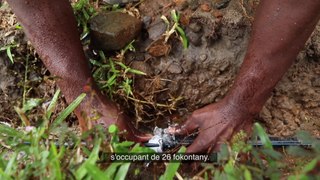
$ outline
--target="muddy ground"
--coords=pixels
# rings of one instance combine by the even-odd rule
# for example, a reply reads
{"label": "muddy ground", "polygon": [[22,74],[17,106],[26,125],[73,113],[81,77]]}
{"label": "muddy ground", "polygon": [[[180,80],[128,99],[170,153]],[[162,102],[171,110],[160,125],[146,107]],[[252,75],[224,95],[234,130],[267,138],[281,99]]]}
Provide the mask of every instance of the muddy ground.
{"label": "muddy ground", "polygon": [[[200,107],[220,100],[225,95],[232,84],[242,62],[248,42],[254,9],[258,6],[256,1],[248,1],[243,5],[240,0],[222,1],[189,0],[185,1],[157,0],[159,1],[145,0],[138,7],[141,19],[144,23],[144,31],[136,43],[136,52],[127,54],[126,63],[132,67],[146,72],[149,76],[136,78],[134,82],[135,92],[144,99],[161,103],[165,103],[180,97],[184,98],[177,105],[177,112],[181,117]],[[295,62],[276,87],[256,121],[262,122],[271,135],[282,136],[290,136],[297,130],[303,129],[319,135],[320,129],[320,23],[304,48],[300,53]],[[14,64],[10,62],[5,50],[0,52],[0,122],[17,122],[19,118],[13,106],[21,106],[23,94],[23,87],[27,85],[27,98],[35,97],[43,99],[42,107],[51,99],[56,89],[54,82],[49,73],[43,66],[32,48],[27,42],[22,30],[16,28],[17,23],[15,19],[7,5],[3,5],[0,10],[0,47],[14,43],[20,46],[13,48]],[[171,38],[166,46],[160,46],[161,52],[153,52],[149,50],[153,42],[159,40],[167,27],[160,18],[161,15],[168,15],[173,8],[181,13],[180,22],[190,41],[189,49],[183,49],[182,45],[178,38]],[[31,54],[28,58],[29,63],[28,78],[25,84],[24,77],[27,54]],[[65,107],[64,98],[60,98],[58,111]],[[32,121],[37,122],[30,113]],[[42,111],[39,108],[33,111]]]}

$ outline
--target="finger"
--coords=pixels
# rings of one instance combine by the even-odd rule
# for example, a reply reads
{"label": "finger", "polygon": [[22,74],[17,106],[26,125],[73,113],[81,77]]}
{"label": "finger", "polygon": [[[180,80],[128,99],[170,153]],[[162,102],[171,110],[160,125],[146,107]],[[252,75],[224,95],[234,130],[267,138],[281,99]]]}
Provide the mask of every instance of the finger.
{"label": "finger", "polygon": [[197,138],[195,140],[187,149],[186,153],[201,153],[206,152],[206,150],[213,144],[210,142],[208,142],[208,138],[203,135],[204,134],[199,134]]}
{"label": "finger", "polygon": [[249,121],[245,123],[243,127],[244,133],[245,131],[248,136],[249,138],[251,136],[252,132],[253,122],[251,121]]}
{"label": "finger", "polygon": [[152,137],[152,135],[151,134],[147,134],[140,132],[142,131],[136,130],[134,132],[134,141],[137,142],[145,142],[151,139]]}
{"label": "finger", "polygon": [[197,122],[197,121],[192,118],[188,118],[186,122],[174,131],[174,134],[179,135],[188,135],[195,131],[195,130],[199,128],[199,126]]}
{"label": "finger", "polygon": [[221,145],[221,144],[225,143],[229,140],[230,140],[233,135],[234,132],[234,128],[230,128],[232,127],[229,128],[225,131],[221,133],[220,134],[218,139],[214,146],[213,151],[216,152],[220,151]]}
{"label": "finger", "polygon": [[145,142],[149,140],[152,136],[151,134],[147,134],[143,133],[135,128],[133,124],[131,122],[125,121],[129,119],[124,115],[122,116],[124,117],[119,118],[118,122],[117,120],[117,125],[119,126],[120,130],[124,130],[125,131],[124,135],[127,141],[128,140],[138,142]]}
{"label": "finger", "polygon": [[129,127],[124,130],[124,135],[126,140],[138,142],[145,142],[149,140],[152,136],[151,134],[147,134],[143,133],[140,131],[132,127]]}

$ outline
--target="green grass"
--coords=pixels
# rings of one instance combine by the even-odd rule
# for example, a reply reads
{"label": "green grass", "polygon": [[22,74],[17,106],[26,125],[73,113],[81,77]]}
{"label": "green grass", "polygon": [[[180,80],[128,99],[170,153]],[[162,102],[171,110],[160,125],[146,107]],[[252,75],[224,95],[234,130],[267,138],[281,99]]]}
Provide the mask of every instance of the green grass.
{"label": "green grass", "polygon": [[[22,122],[22,127],[16,128],[0,123],[0,179],[124,179],[140,172],[145,171],[149,172],[150,168],[138,168],[131,172],[132,162],[108,162],[108,156],[113,152],[150,153],[151,150],[133,142],[127,141],[120,141],[118,128],[114,125],[109,126],[108,132],[100,126],[80,135],[69,128],[65,120],[81,102],[86,94],[81,95],[64,110],[54,117],[54,114],[61,91],[56,91],[49,105],[39,117],[41,124],[32,128],[28,122],[28,113],[33,109],[40,106],[43,100],[38,98],[27,98],[26,95],[29,90],[26,86],[28,69],[26,69],[22,107],[15,107]],[[265,145],[260,149],[254,148],[246,142],[247,136],[244,132],[238,133],[229,144],[222,145],[218,164],[206,163],[201,164],[202,168],[195,176],[205,179],[213,178],[218,179],[278,179],[284,175],[283,173],[286,168],[294,169],[286,177],[290,179],[308,179],[312,177],[311,171],[316,168],[316,164],[320,159],[320,142],[305,132],[297,133],[298,138],[313,145],[310,150],[297,147],[292,147],[285,151],[292,156],[303,158],[303,162],[297,162],[294,168],[282,160],[285,155],[274,149],[271,145],[268,137],[264,130],[259,124],[254,124],[254,136],[258,136]],[[145,75],[145,73],[131,68],[124,63],[124,56],[127,51],[134,51],[133,43],[131,43],[120,52],[117,58],[106,57],[101,50],[97,59],[91,59],[90,61],[94,68],[93,75],[100,88],[112,97],[117,94],[126,97],[134,98],[133,75]],[[79,0],[73,7],[80,27],[82,31],[81,39],[85,39],[89,33],[87,22],[96,12],[89,0]],[[171,11],[171,22],[165,18],[164,19],[168,25],[168,38],[174,33],[179,35],[184,48],[188,48],[188,39],[179,24],[179,14],[175,11]],[[185,173],[178,173],[183,163],[179,162],[168,162],[162,174],[157,175],[161,179],[169,179],[180,178]],[[5,52],[12,63],[15,61],[11,50],[17,46],[12,44],[0,49]],[[180,152],[185,152],[185,148],[181,147]],[[87,141],[89,136],[93,137],[91,141]]]}
{"label": "green grass", "polygon": [[[168,20],[166,16],[161,16],[161,18],[167,25],[167,29],[164,35],[165,37],[165,42],[167,42],[171,35],[175,33],[179,35],[181,41],[184,48],[185,49],[187,49],[189,45],[188,39],[183,29],[180,25],[179,20],[180,20],[180,16],[176,10],[172,10],[171,13],[171,18],[173,22],[173,23],[172,27],[171,24],[169,20]],[[171,25],[171,29],[170,27]]]}
{"label": "green grass", "polygon": [[73,4],[74,15],[75,14],[77,20],[78,26],[79,27],[80,27],[82,32],[81,33],[80,39],[82,40],[86,38],[89,34],[90,30],[89,32],[88,22],[91,17],[95,15],[96,15],[97,11],[96,10],[90,2],[90,0],[80,0]]}
{"label": "green grass", "polygon": [[93,76],[99,87],[102,91],[107,91],[109,95],[112,99],[115,94],[126,97],[134,97],[132,87],[133,80],[133,76],[131,75],[146,75],[144,72],[137,70],[131,68],[120,61],[112,58],[107,59],[102,51],[99,51],[99,55],[100,59],[98,60],[90,59],[91,64],[95,67],[93,74]]}
{"label": "green grass", "polygon": [[6,54],[9,59],[13,65],[14,62],[14,58],[13,60],[14,56],[12,53],[12,48],[14,48],[18,46],[18,45],[14,43],[12,44],[11,44],[4,46],[0,48],[0,51],[6,51]]}

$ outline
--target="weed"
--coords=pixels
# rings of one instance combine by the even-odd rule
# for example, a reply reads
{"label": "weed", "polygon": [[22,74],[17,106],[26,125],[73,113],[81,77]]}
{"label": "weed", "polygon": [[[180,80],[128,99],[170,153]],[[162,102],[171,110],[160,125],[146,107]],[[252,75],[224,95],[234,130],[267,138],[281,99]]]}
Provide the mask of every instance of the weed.
{"label": "weed", "polygon": [[176,32],[179,36],[184,48],[187,49],[188,47],[188,39],[184,31],[181,27],[179,23],[180,17],[180,15],[175,11],[177,10],[172,10],[171,13],[171,19],[172,19],[174,23],[170,29],[170,23],[168,19],[163,15],[161,18],[167,25],[167,29],[165,33],[164,34],[165,38],[165,42],[167,42],[171,35]]}
{"label": "weed", "polygon": [[[210,175],[216,179],[243,179],[247,180],[254,179],[279,179],[284,176],[283,170],[287,166],[283,160],[283,155],[272,147],[271,141],[259,123],[255,123],[252,139],[258,137],[263,144],[263,147],[259,148],[253,148],[251,144],[246,143],[247,136],[242,130],[232,138],[231,145],[226,144],[222,145],[219,155],[219,167],[211,164],[203,164],[204,169],[195,177],[201,176],[206,177]],[[310,172],[316,168],[316,164],[320,159],[320,141],[305,133],[304,134],[298,133],[297,136],[304,143],[312,144],[312,150],[311,152],[298,147],[290,147],[287,151],[290,155],[309,156],[313,161],[303,163],[301,164],[302,168],[297,169],[294,173],[287,178],[292,179],[302,179],[307,177],[310,178]]]}
{"label": "weed", "polygon": [[[133,97],[132,86],[132,75],[129,74],[142,75],[146,75],[145,73],[138,70],[133,69],[127,66],[123,63],[119,61],[115,61],[114,59],[110,58],[107,60],[103,52],[99,50],[100,61],[92,59],[90,59],[90,61],[96,68],[94,71],[93,76],[98,84],[101,90],[106,91],[107,91],[110,97],[112,98],[114,94],[121,94],[125,96],[126,97]],[[121,53],[124,55],[125,52]],[[126,49],[122,51],[127,51]]]}
{"label": "weed", "polygon": [[[49,127],[49,119],[56,104],[59,92],[58,90],[43,116],[43,123],[38,127],[29,128],[17,130],[5,125],[0,125],[0,142],[2,146],[0,150],[0,179],[23,179],[36,178],[63,179],[66,177],[66,173],[63,169],[64,166],[68,166],[68,164],[63,164],[63,158],[70,158],[74,150],[67,151],[63,144],[56,144],[55,140],[50,140],[51,133],[59,129],[60,133],[68,133],[69,136],[60,136],[60,142],[65,141],[64,137],[77,137],[70,135],[71,132],[63,131],[63,126],[65,126],[62,122],[81,102],[85,95],[81,95],[63,111],[59,115],[53,125]],[[79,139],[73,142],[80,141]]]}
{"label": "weed", "polygon": [[81,27],[82,31],[80,38],[82,40],[86,38],[88,36],[89,32],[88,22],[91,17],[95,15],[96,15],[97,12],[89,0],[78,0],[77,2],[73,4],[73,7],[74,13],[76,17],[78,25],[78,27]]}
{"label": "weed", "polygon": [[[176,174],[178,176],[181,177],[180,173],[179,175],[178,172],[179,167],[181,164],[181,162],[170,162],[165,166],[167,166],[165,171],[163,175],[158,179],[163,180],[173,179]],[[185,153],[186,151],[186,147],[182,146],[178,152],[179,153]]]}
{"label": "weed", "polygon": [[8,45],[7,45],[0,48],[0,51],[6,51],[6,53],[12,64],[14,63],[13,57],[15,56],[12,54],[12,48],[14,48],[18,46],[17,44],[13,43]]}

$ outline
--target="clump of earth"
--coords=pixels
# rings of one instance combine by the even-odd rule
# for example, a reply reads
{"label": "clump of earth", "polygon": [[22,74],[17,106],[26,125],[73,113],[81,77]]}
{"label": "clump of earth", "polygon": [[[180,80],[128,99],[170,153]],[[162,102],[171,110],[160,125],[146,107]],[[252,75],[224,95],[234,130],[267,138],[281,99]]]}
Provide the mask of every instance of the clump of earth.
{"label": "clump of earth", "polygon": [[[176,113],[184,117],[196,109],[218,101],[223,98],[230,88],[243,61],[250,34],[252,18],[257,4],[256,0],[242,5],[238,0],[225,1],[187,0],[160,0],[156,1],[146,0],[138,4],[139,17],[143,24],[141,32],[135,43],[135,52],[126,53],[126,65],[144,72],[148,75],[144,77],[139,76],[134,79],[134,92],[146,100],[164,104],[182,98],[177,104]],[[307,130],[319,136],[320,133],[320,25],[319,24],[292,66],[276,87],[259,115],[255,120],[262,123],[266,128],[269,134],[277,136],[292,136],[296,130]],[[11,64],[5,52],[1,50],[0,55],[0,121],[15,121],[19,119],[14,110],[13,106],[21,103],[23,89],[21,85],[24,75],[23,63],[16,62]],[[15,28],[16,20],[8,8],[0,8],[0,46],[7,45],[11,37],[24,44],[15,50],[16,57],[25,55],[29,46],[26,42],[23,31]],[[184,30],[189,40],[189,47],[184,49],[178,36],[173,34],[166,44],[160,43],[168,27],[160,17],[165,14],[170,20],[170,11],[175,8],[180,15],[180,25]],[[48,82],[49,73],[41,66],[30,72],[29,79],[37,78],[29,95],[44,97],[47,101],[54,92],[54,84]],[[41,64],[36,58],[32,57],[30,62],[35,66]],[[10,18],[14,18],[10,25]]]}

